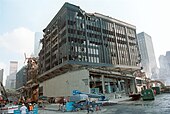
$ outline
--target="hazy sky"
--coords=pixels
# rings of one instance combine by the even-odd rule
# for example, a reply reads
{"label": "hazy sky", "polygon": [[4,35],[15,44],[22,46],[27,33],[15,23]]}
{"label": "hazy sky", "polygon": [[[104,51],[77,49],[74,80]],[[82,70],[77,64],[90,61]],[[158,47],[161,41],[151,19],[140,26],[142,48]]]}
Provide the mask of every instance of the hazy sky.
{"label": "hazy sky", "polygon": [[170,9],[169,4],[170,6],[170,0],[0,0],[0,68],[5,68],[4,79],[9,73],[9,63],[11,60],[15,60],[19,62],[19,69],[24,65],[24,53],[27,53],[27,57],[33,52],[34,40],[34,33],[37,32],[42,31],[48,24],[56,14],[65,2],[68,2],[79,6],[88,13],[92,13],[97,12],[126,22],[136,26],[137,32],[138,33],[143,31],[150,35],[152,38],[154,48],[157,61],[160,54],[166,55],[165,54],[166,51],[170,50],[169,30],[170,24],[170,12],[169,14]]}

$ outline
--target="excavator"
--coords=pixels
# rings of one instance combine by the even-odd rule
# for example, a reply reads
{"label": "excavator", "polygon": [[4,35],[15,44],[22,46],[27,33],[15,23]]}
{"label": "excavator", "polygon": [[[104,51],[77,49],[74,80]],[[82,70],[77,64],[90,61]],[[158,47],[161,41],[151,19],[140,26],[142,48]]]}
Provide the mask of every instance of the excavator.
{"label": "excavator", "polygon": [[0,107],[4,107],[5,105],[5,104],[9,102],[7,94],[5,89],[1,81],[0,83]]}

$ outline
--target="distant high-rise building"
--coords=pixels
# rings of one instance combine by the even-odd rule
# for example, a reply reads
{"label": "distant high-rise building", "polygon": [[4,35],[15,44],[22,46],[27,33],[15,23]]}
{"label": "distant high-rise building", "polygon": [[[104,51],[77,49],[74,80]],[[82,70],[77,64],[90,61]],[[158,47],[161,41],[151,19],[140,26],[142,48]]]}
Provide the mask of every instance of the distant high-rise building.
{"label": "distant high-rise building", "polygon": [[23,67],[17,72],[16,77],[16,89],[19,89],[26,84],[27,79],[26,66]]}
{"label": "distant high-rise building", "polygon": [[4,86],[8,89],[15,89],[16,87],[16,73],[14,73],[9,75],[8,74],[6,81],[6,85]]}
{"label": "distant high-rise building", "polygon": [[164,55],[160,55],[159,58],[160,69],[159,74],[160,80],[164,81],[166,84],[166,85],[170,85],[170,51],[167,51],[165,57]]}
{"label": "distant high-rise building", "polygon": [[16,61],[10,61],[10,69],[9,74],[12,74],[17,72],[18,64],[18,62]]}
{"label": "distant high-rise building", "polygon": [[43,37],[43,33],[39,32],[37,32],[35,33],[34,46],[34,56],[37,57],[38,57],[38,55],[41,49],[42,45],[41,43],[40,45],[40,39],[44,38]]}
{"label": "distant high-rise building", "polygon": [[162,55],[160,55],[159,58],[159,62],[160,68],[166,69],[167,65],[167,61],[166,56]]}
{"label": "distant high-rise building", "polygon": [[153,45],[151,36],[145,33],[146,32],[142,32],[138,34],[137,35],[138,41],[140,53],[141,55],[141,63],[143,67],[144,72],[145,71],[148,78],[151,78],[152,75],[155,74],[154,72],[157,67],[155,56]]}
{"label": "distant high-rise building", "polygon": [[167,51],[166,54],[167,64],[169,68],[170,66],[170,51]]}
{"label": "distant high-rise building", "polygon": [[0,69],[0,82],[3,82],[3,74],[4,70],[2,69]]}
{"label": "distant high-rise building", "polygon": [[16,61],[10,61],[10,67],[9,76],[7,76],[6,82],[6,86],[5,87],[9,89],[15,89],[16,87],[15,88],[16,84],[16,75],[18,66],[18,62]]}

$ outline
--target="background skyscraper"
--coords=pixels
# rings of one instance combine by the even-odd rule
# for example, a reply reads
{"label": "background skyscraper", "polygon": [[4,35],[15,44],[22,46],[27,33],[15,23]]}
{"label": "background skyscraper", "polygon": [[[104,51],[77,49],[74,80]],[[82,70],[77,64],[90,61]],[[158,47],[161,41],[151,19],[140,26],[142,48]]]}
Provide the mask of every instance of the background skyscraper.
{"label": "background skyscraper", "polygon": [[34,56],[37,57],[38,57],[38,55],[41,49],[42,45],[40,42],[40,39],[44,38],[43,37],[43,33],[39,32],[37,32],[35,33],[34,46]]}
{"label": "background skyscraper", "polygon": [[27,72],[26,71],[27,67],[25,66],[23,66],[16,74],[16,89],[18,89],[26,84],[27,78]]}
{"label": "background skyscraper", "polygon": [[138,41],[140,53],[141,55],[141,63],[143,67],[144,72],[145,71],[148,78],[153,78],[151,77],[154,73],[154,76],[157,69],[157,66],[155,56],[153,45],[151,36],[145,33],[146,32],[142,32],[138,34],[137,35]]}
{"label": "background skyscraper", "polygon": [[16,61],[10,61],[10,73],[8,74],[12,74],[17,72],[18,64],[18,62]]}
{"label": "background skyscraper", "polygon": [[3,82],[3,74],[4,70],[0,68],[0,82]]}
{"label": "background skyscraper", "polygon": [[165,57],[164,55],[160,55],[159,58],[159,62],[160,66],[159,73],[160,80],[164,82],[166,85],[170,85],[170,51],[167,51]]}
{"label": "background skyscraper", "polygon": [[5,87],[9,89],[15,89],[16,87],[15,88],[16,82],[16,75],[18,67],[18,62],[16,61],[10,61],[10,67],[9,76],[7,76],[6,82],[6,86]]}

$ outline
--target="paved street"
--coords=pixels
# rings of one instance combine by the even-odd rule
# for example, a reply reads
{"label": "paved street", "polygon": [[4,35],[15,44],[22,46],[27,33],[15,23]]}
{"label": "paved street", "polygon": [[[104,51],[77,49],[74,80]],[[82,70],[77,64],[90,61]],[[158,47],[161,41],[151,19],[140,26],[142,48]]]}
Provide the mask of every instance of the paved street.
{"label": "paved street", "polygon": [[[101,111],[94,112],[93,114],[170,114],[170,94],[159,94],[161,95],[157,95],[155,100],[153,101],[145,101],[139,100],[141,101],[125,101],[119,102],[119,103],[112,106],[107,106],[103,107]],[[63,114],[63,112],[56,111],[41,110],[40,109],[39,114]],[[82,111],[78,112],[64,112],[66,114],[83,114],[88,113],[85,111]]]}
{"label": "paved street", "polygon": [[155,100],[153,101],[128,101],[120,103],[117,105],[109,107],[105,107],[107,110],[103,113],[108,114],[169,114],[170,112],[170,94],[160,94],[162,95],[157,95]]}

